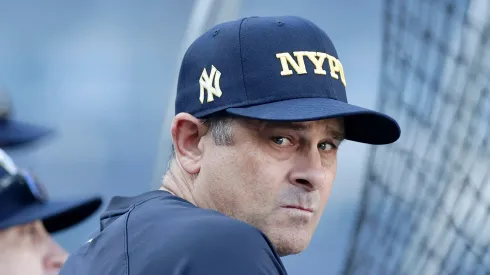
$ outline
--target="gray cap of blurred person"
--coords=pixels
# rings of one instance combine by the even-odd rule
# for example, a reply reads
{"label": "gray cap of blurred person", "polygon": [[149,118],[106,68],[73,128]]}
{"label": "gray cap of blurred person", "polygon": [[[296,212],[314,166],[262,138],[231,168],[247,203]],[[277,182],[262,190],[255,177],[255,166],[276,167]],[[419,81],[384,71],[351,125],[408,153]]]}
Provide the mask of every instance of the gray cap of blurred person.
{"label": "gray cap of blurred person", "polygon": [[4,151],[0,149],[0,248],[0,274],[18,275],[57,274],[67,258],[67,252],[52,239],[50,233],[58,232],[77,224],[89,217],[98,210],[102,202],[101,196],[91,196],[83,198],[68,198],[55,200],[48,197],[46,190],[40,182],[30,173],[17,167],[13,161]]}
{"label": "gray cap of blurred person", "polygon": [[13,109],[11,98],[10,94],[4,89],[0,89],[0,148],[6,149],[15,148],[32,144],[32,143],[53,133],[55,130],[42,126],[17,120],[12,117]]}

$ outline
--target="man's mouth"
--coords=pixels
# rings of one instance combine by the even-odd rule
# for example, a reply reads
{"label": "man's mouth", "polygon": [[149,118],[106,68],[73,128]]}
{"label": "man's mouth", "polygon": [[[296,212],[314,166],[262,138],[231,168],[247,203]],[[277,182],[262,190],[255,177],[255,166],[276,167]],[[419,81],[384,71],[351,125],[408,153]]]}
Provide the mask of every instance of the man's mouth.
{"label": "man's mouth", "polygon": [[308,212],[313,213],[313,209],[311,208],[304,207],[295,205],[287,205],[282,207],[285,207],[283,208],[296,209]]}

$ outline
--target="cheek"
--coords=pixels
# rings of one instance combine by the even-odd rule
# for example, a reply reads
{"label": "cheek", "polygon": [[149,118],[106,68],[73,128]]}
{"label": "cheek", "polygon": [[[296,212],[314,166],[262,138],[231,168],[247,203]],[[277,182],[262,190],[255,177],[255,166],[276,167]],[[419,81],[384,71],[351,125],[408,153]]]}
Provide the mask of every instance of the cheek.
{"label": "cheek", "polygon": [[29,246],[27,242],[20,240],[16,246],[11,246],[9,250],[5,247],[2,247],[2,253],[0,253],[0,274],[31,274],[33,275],[42,274],[43,267],[42,266],[42,258],[40,253],[34,246]]}
{"label": "cheek", "polygon": [[327,203],[330,196],[333,185],[333,182],[329,182],[331,183],[325,184],[325,185],[320,191],[320,195],[322,207],[323,208],[325,207]]}
{"label": "cheek", "polygon": [[336,156],[335,158],[331,158],[323,161],[323,165],[325,169],[325,182],[321,187],[319,190],[320,194],[320,198],[322,207],[322,211],[323,211],[323,207],[325,207],[327,203],[333,187],[334,181],[336,177],[336,173],[337,165]]}
{"label": "cheek", "polygon": [[322,166],[324,167],[325,171],[325,182],[324,189],[328,190],[328,193],[330,193],[332,187],[335,179],[336,178],[337,166],[337,152],[333,152],[332,155],[322,160]]}
{"label": "cheek", "polygon": [[212,176],[214,182],[212,188],[212,192],[217,196],[219,201],[214,203],[222,204],[220,208],[227,208],[226,212],[236,217],[244,219],[250,219],[254,214],[258,218],[266,213],[273,208],[282,182],[279,178],[280,176],[280,169],[269,160],[257,147],[250,143],[245,143],[240,146],[230,147],[228,151],[219,157],[219,167],[214,167],[215,171],[220,171]]}
{"label": "cheek", "polygon": [[281,187],[284,187],[285,182],[287,179],[287,168],[285,168],[287,161],[278,161],[267,152],[255,145],[250,144],[244,150],[245,154],[244,161],[241,165],[246,168],[249,181],[249,185],[253,188],[256,193],[259,193],[260,197],[273,197],[279,194]]}
{"label": "cheek", "polygon": [[215,148],[213,155],[208,158],[202,170],[207,172],[199,192],[202,193],[208,193],[208,199],[212,201],[217,210],[233,216],[241,215],[246,207],[245,202],[249,193],[253,188],[252,184],[253,180],[252,175],[254,174],[248,171],[254,169],[245,162],[246,156],[231,146],[229,147]]}
{"label": "cheek", "polygon": [[327,178],[330,178],[332,173],[334,178],[337,167],[337,151],[334,151],[322,156],[321,161],[322,166],[326,169],[326,173],[330,174],[328,176]]}

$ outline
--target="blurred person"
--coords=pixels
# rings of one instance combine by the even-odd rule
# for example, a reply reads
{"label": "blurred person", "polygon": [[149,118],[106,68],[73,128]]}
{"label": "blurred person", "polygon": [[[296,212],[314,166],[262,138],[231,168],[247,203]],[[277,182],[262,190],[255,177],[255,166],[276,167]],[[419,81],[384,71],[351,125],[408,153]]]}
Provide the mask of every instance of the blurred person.
{"label": "blurred person", "polygon": [[62,200],[55,200],[49,199],[45,189],[41,183],[30,173],[17,168],[13,161],[4,151],[0,149],[0,274],[11,275],[35,275],[58,274],[59,270],[65,261],[68,253],[52,238],[51,234],[72,226],[84,220],[96,211],[101,205],[101,197],[90,197],[82,199],[66,198]]}
{"label": "blurred person", "polygon": [[20,121],[13,119],[12,114],[12,104],[10,96],[5,89],[0,89],[0,148],[10,148],[24,147],[53,133],[53,130],[46,127]]}
{"label": "blurred person", "polygon": [[[65,261],[68,253],[57,243],[52,239],[51,234],[59,231],[81,222],[96,211],[101,206],[101,197],[92,197],[81,200],[67,199],[63,201],[50,200],[43,186],[30,173],[18,169],[13,161],[4,151],[0,149],[0,274],[19,275],[30,274],[58,274],[59,270]],[[6,149],[23,148],[53,133],[53,129],[33,124],[12,119],[12,106],[9,94],[4,90],[0,90],[0,148]]]}
{"label": "blurred person", "polygon": [[250,17],[217,25],[195,40],[184,55],[180,70],[175,107],[175,115],[170,130],[173,143],[173,154],[161,188],[133,197],[114,197],[101,217],[100,232],[69,257],[60,274],[102,274],[106,275],[179,274],[287,274],[280,257],[299,253],[306,249],[316,229],[329,196],[336,175],[338,150],[343,139],[369,144],[389,144],[395,142],[401,133],[398,123],[387,115],[352,105],[347,103],[345,73],[334,45],[326,33],[309,20],[293,16]]}

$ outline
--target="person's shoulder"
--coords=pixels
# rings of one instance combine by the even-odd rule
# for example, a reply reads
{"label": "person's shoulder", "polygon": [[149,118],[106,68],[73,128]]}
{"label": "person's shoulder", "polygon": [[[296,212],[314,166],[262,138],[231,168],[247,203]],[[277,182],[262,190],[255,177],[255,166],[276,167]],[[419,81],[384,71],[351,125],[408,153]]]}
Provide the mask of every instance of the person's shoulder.
{"label": "person's shoulder", "polygon": [[280,259],[267,238],[261,231],[245,223],[222,214],[216,211],[199,208],[182,199],[163,192],[151,192],[134,198],[115,198],[101,217],[101,231],[69,257],[60,274],[127,274],[132,275],[149,274],[286,274]]}
{"label": "person's shoulder", "polygon": [[[182,246],[193,248],[193,251],[204,251],[210,247],[207,244],[213,243],[212,247],[227,246],[236,246],[236,249],[240,249],[241,244],[247,244],[247,247],[256,246],[271,248],[270,244],[266,236],[260,231],[254,227],[244,222],[227,216],[217,211],[199,208],[176,197],[174,201],[166,199],[165,201],[154,200],[150,203],[142,204],[133,210],[128,220],[128,229],[129,239],[138,237],[138,243],[150,241],[159,246],[164,245],[165,247],[174,246]],[[146,233],[139,235],[133,235],[136,231]],[[171,249],[164,249],[170,253],[176,253]]]}
{"label": "person's shoulder", "polygon": [[[177,270],[188,270],[190,274],[285,274],[284,268],[280,259],[267,237],[260,231],[247,223],[234,219],[216,211],[191,206],[183,207],[175,205],[163,211],[173,210],[173,213],[159,213],[148,204],[132,214],[136,220],[129,224],[128,241],[129,268],[139,274],[150,274],[157,271],[164,271],[168,274],[179,274]],[[151,225],[148,220],[141,224],[141,220],[135,216],[155,210]],[[140,211],[140,214],[134,215]]]}
{"label": "person's shoulder", "polygon": [[156,212],[149,211],[145,214],[144,210],[160,208],[167,209],[166,204],[170,204],[174,208],[176,203],[180,207],[185,204],[185,200],[173,200],[169,201],[166,199],[171,197],[169,193],[155,190],[130,197],[115,196],[111,199],[106,209],[101,213],[99,227],[96,233],[92,234],[84,244],[70,254],[60,273],[64,275],[73,274],[127,274],[128,258],[128,245],[142,238],[137,236],[141,233],[151,236],[155,236],[152,233],[155,228],[151,226],[153,221],[164,220],[169,211],[162,211],[163,218]]}
{"label": "person's shoulder", "polygon": [[260,231],[254,227],[244,222],[220,214],[212,215],[212,214],[190,225],[186,234],[187,237],[181,242],[187,247],[191,248],[190,252],[186,251],[187,255],[193,258],[203,260],[209,263],[224,264],[223,260],[235,266],[252,264],[253,265],[274,265],[281,262],[268,238]]}
{"label": "person's shoulder", "polygon": [[[229,217],[217,212],[209,210],[208,212],[197,218],[188,220],[188,224],[187,229],[183,233],[188,236],[187,241],[189,244],[199,249],[200,248],[204,250],[208,249],[206,244],[213,244],[214,247],[228,247],[233,246],[236,250],[255,248],[272,249],[272,248],[266,236],[260,231],[254,227],[246,223]],[[192,237],[186,234],[192,232]]]}

